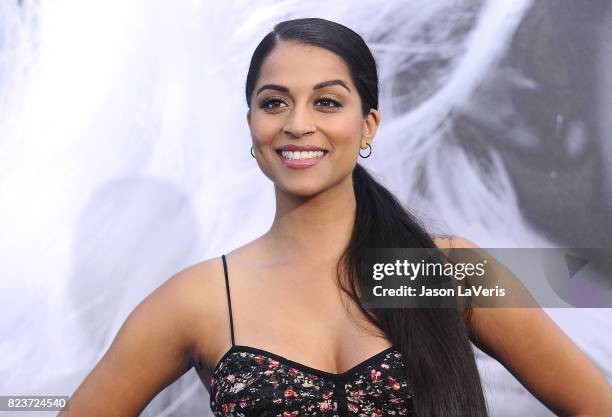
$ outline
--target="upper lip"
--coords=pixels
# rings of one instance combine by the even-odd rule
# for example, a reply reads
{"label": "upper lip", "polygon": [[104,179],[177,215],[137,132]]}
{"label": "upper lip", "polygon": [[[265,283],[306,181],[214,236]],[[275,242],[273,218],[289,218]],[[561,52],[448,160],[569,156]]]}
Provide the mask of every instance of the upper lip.
{"label": "upper lip", "polygon": [[288,144],[290,145],[285,145],[276,148],[277,153],[278,152],[283,151],[326,151],[326,150],[317,146],[309,145],[301,145],[303,146],[292,144]]}

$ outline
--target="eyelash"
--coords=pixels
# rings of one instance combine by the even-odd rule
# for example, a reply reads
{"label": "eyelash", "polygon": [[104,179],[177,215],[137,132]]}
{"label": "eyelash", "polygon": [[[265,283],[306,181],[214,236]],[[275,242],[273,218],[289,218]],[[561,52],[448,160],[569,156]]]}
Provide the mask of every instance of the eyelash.
{"label": "eyelash", "polygon": [[[265,110],[271,110],[279,107],[266,107],[267,105],[271,103],[282,102],[286,104],[284,101],[278,98],[272,98],[266,100],[262,102],[260,107]],[[333,103],[334,106],[327,106],[325,107],[336,108],[342,107],[342,104],[336,100],[331,98],[332,97],[322,97],[317,100],[317,102],[322,101],[327,101]]]}

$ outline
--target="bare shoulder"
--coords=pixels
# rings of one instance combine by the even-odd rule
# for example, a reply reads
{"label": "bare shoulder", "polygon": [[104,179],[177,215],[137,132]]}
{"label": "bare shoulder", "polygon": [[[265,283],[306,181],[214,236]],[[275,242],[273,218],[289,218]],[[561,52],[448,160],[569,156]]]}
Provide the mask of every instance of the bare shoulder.
{"label": "bare shoulder", "polygon": [[218,334],[220,327],[225,324],[227,311],[227,301],[222,258],[218,256],[204,260],[185,268],[167,281],[168,290],[174,292],[176,304],[185,311],[184,315],[190,332],[193,351],[192,362],[197,369],[201,366],[201,352],[209,350],[215,339],[212,335]]}
{"label": "bare shoulder", "polygon": [[[560,415],[603,416],[612,414],[612,392],[607,380],[590,359],[557,325],[541,308],[473,308],[465,311],[471,341],[478,347],[506,367],[528,390],[554,413]],[[459,236],[436,236],[433,240],[438,248],[480,248],[474,242]],[[568,385],[567,380],[573,380],[573,384]]]}
{"label": "bare shoulder", "polygon": [[214,339],[212,330],[218,319],[214,312],[218,310],[216,293],[221,287],[219,283],[216,258],[207,260],[183,269],[175,274],[142,299],[126,318],[107,351],[72,395],[69,409],[61,413],[61,417],[84,415],[93,416],[111,415],[118,416],[137,416],[158,393],[194,366],[194,354],[199,343],[206,339]]}
{"label": "bare shoulder", "polygon": [[442,249],[447,248],[480,248],[477,244],[461,236],[453,235],[437,235],[432,238],[437,247]]}
{"label": "bare shoulder", "polygon": [[[436,235],[431,237],[438,249],[451,249],[470,248],[475,249],[480,247],[472,241],[457,235]],[[472,334],[474,332],[476,324],[476,317],[479,310],[467,307],[462,310],[462,315]]]}
{"label": "bare shoulder", "polygon": [[213,291],[224,283],[223,279],[218,279],[223,277],[223,265],[221,256],[206,259],[183,269],[167,280],[163,285],[173,289],[183,297],[183,301],[191,302],[195,305],[205,305],[208,300],[205,296],[209,291]]}
{"label": "bare shoulder", "polygon": [[193,330],[206,325],[213,321],[219,298],[217,293],[224,292],[223,268],[221,257],[213,257],[191,265],[179,271],[154,290],[147,298],[155,298],[164,299],[168,306],[168,309],[180,315],[180,320],[185,328],[189,329],[190,338],[196,345],[199,339]]}

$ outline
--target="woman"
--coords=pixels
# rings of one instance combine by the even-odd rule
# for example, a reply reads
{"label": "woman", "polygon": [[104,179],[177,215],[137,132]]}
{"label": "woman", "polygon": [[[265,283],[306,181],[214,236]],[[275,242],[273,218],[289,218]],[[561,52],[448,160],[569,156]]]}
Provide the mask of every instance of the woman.
{"label": "woman", "polygon": [[220,258],[208,259],[179,272],[142,301],[126,320],[108,351],[74,394],[63,416],[137,416],[155,395],[194,366],[211,396],[211,407],[215,415],[250,416],[346,415],[487,416],[484,396],[469,339],[506,366],[540,400],[560,415],[591,416],[612,415],[610,386],[594,365],[540,309],[475,309],[465,316],[457,309],[364,309],[358,298],[358,262],[367,247],[477,247],[463,238],[432,238],[402,206],[356,162],[358,155],[368,157],[381,119],[378,110],[378,78],[375,60],[361,36],[344,26],[323,19],[313,18],[281,22],[262,40],[253,55],[246,82],[247,118],[253,145],[251,151],[263,173],[275,184],[276,214],[268,233]]}

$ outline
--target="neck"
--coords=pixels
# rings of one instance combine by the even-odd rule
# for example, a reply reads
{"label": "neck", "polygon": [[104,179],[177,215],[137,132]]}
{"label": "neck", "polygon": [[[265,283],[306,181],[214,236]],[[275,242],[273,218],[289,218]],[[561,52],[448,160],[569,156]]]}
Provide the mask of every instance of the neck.
{"label": "neck", "polygon": [[276,211],[273,223],[266,235],[270,248],[285,259],[300,262],[308,262],[309,258],[312,262],[331,261],[335,262],[348,244],[352,233],[356,209],[356,204],[351,175],[346,180],[329,189],[314,196],[302,197],[290,194],[275,186],[276,202]]}

